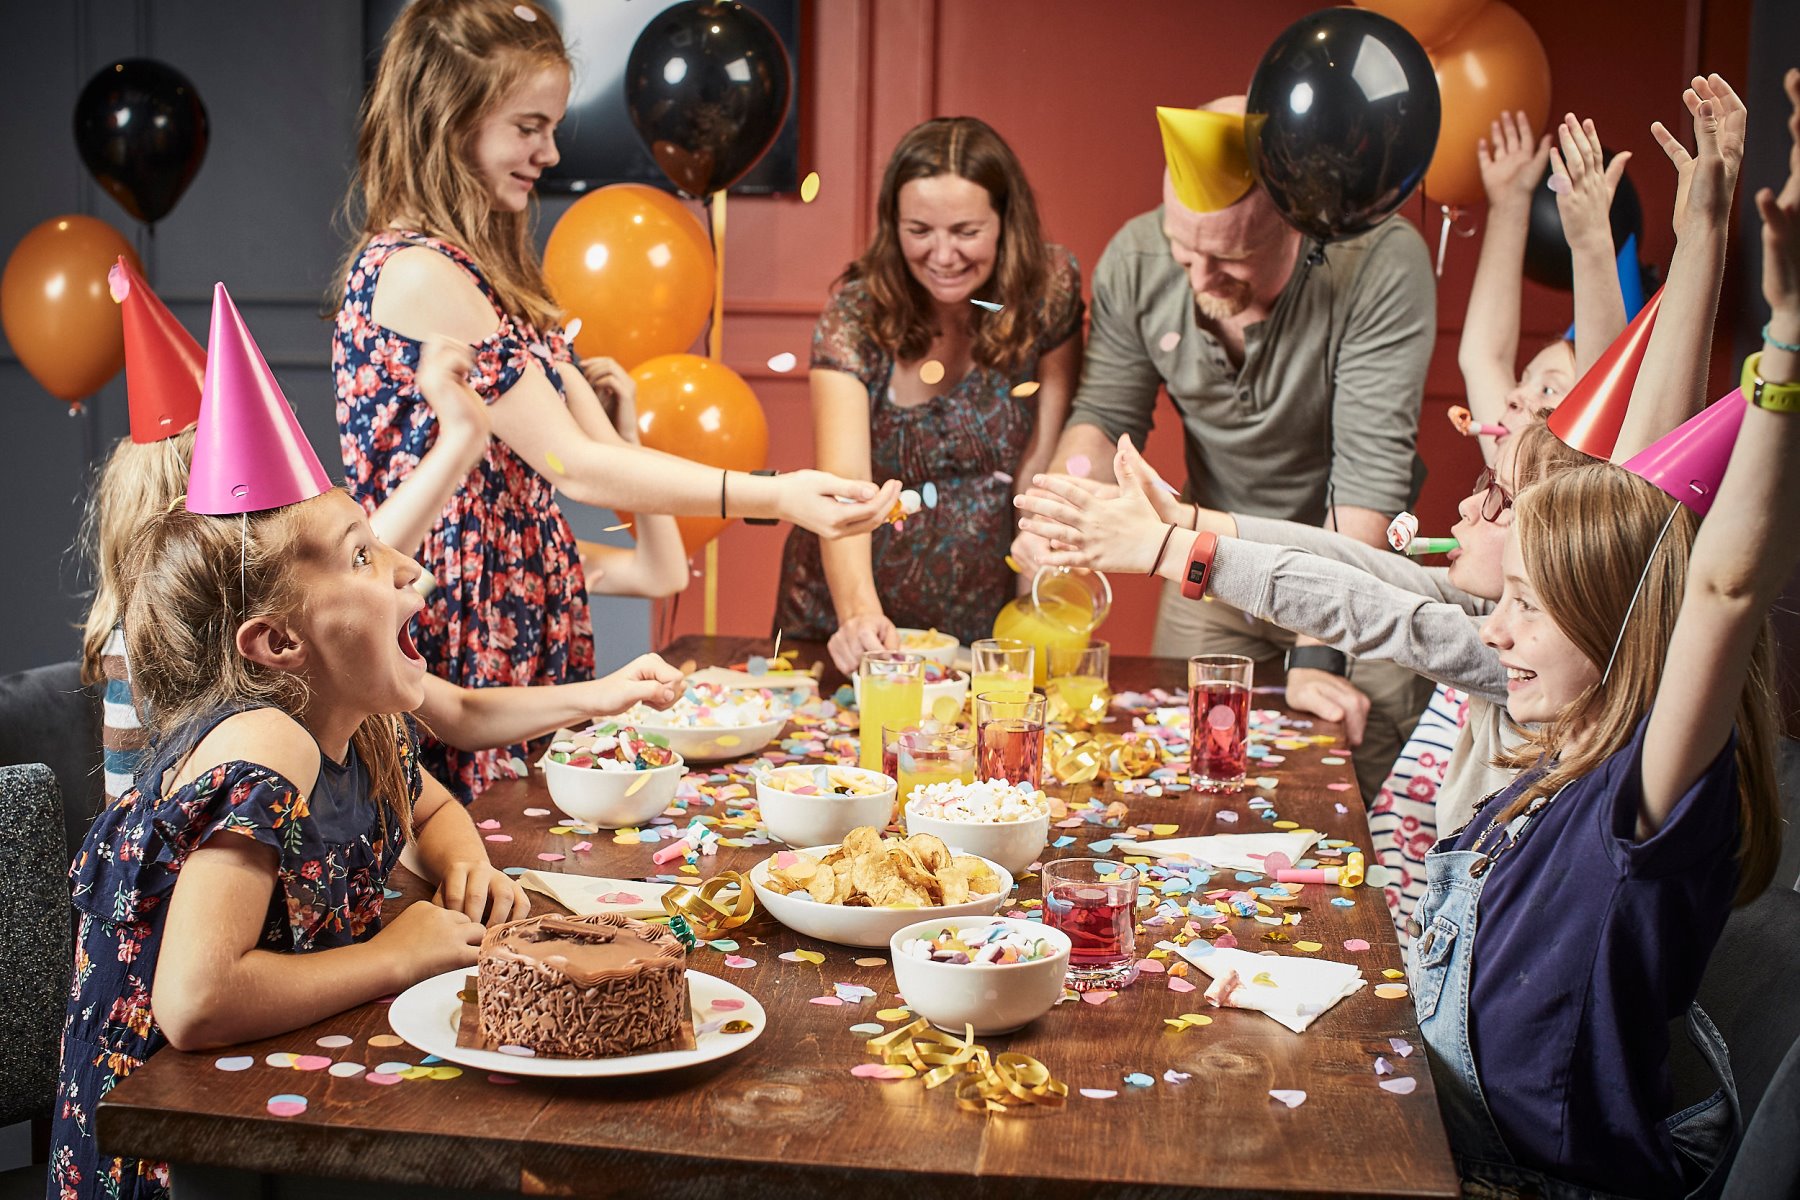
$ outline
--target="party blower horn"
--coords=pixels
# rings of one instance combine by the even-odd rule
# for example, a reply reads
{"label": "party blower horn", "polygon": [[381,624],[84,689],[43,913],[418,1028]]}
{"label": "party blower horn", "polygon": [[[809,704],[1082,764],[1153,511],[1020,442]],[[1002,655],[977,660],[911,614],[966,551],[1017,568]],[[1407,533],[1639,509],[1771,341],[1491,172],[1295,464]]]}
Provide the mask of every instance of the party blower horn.
{"label": "party blower horn", "polygon": [[1245,119],[1241,114],[1159,106],[1156,111],[1172,186],[1182,205],[1195,212],[1206,213],[1226,209],[1246,194],[1254,184],[1245,143]]}
{"label": "party blower horn", "polygon": [[1603,354],[1578,381],[1545,422],[1553,432],[1572,448],[1601,460],[1610,460],[1626,415],[1634,385],[1646,352],[1662,294],[1660,288]]}
{"label": "party blower horn", "polygon": [[177,435],[198,421],[206,366],[205,352],[122,255],[108,273],[109,291],[122,310],[131,439],[138,444],[151,444]]}
{"label": "party blower horn", "polygon": [[189,511],[210,515],[236,515],[267,511],[321,495],[331,489],[331,483],[242,318],[222,284],[216,284],[197,434],[192,457],[187,503]]}
{"label": "party blower horn", "polygon": [[1748,405],[1741,390],[1735,389],[1627,461],[1624,468],[1660,488],[1702,518],[1708,513],[1727,466]]}

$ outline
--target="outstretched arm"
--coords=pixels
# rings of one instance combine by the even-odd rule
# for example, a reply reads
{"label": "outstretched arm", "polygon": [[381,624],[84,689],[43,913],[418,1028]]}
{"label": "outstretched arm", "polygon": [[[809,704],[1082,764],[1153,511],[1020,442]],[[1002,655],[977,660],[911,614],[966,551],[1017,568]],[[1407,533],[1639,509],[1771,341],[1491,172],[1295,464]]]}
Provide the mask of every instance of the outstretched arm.
{"label": "outstretched arm", "polygon": [[1591,366],[1627,325],[1610,222],[1612,199],[1631,153],[1623,151],[1607,163],[1593,120],[1580,121],[1570,112],[1556,130],[1558,146],[1551,149],[1552,172],[1561,180],[1556,202],[1571,254],[1575,323],[1575,372],[1577,378]]}

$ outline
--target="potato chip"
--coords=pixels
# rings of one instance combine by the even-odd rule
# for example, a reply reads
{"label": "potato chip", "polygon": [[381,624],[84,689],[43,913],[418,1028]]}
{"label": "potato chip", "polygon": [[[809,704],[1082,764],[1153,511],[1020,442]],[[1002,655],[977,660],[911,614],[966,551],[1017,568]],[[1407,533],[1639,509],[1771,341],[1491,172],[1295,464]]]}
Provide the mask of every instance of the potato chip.
{"label": "potato chip", "polygon": [[969,855],[954,856],[938,837],[922,834],[903,839],[886,837],[875,827],[860,827],[851,831],[840,845],[818,858],[800,851],[785,851],[779,856],[788,865],[777,868],[773,857],[769,862],[768,887],[779,895],[803,892],[815,902],[854,907],[928,907],[966,903],[977,895],[994,895],[1000,891],[1000,879],[983,860]]}

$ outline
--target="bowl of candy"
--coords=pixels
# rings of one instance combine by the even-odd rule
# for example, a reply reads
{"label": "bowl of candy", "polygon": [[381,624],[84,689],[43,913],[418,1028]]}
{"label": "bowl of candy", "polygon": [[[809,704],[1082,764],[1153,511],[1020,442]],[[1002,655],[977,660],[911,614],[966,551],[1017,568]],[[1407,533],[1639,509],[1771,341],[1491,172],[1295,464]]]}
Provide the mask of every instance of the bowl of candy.
{"label": "bowl of candy", "polygon": [[[954,721],[965,706],[971,680],[967,672],[953,669],[928,658],[922,664],[923,679],[920,720]],[[859,708],[861,703],[861,673],[851,679]]]}
{"label": "bowl of candy", "polygon": [[960,644],[956,636],[933,629],[900,628],[896,630],[900,640],[900,651],[908,653],[917,653],[929,661],[935,662],[946,670],[953,668]]}
{"label": "bowl of candy", "polygon": [[896,782],[887,775],[860,767],[819,765],[773,767],[757,776],[756,785],[759,808],[770,835],[789,845],[805,846],[839,842],[857,826],[886,827],[895,813]]}
{"label": "bowl of candy", "polygon": [[904,804],[904,823],[908,833],[926,833],[938,837],[954,850],[993,860],[1014,874],[1022,872],[1041,854],[1048,841],[1050,805],[1046,794],[1026,783],[1013,784],[998,780],[935,783],[916,788]]}
{"label": "bowl of candy", "polygon": [[721,761],[757,754],[783,730],[793,709],[793,694],[773,688],[732,688],[690,681],[682,696],[668,709],[660,710],[639,704],[622,716],[642,732],[663,738],[684,759],[691,762]]}
{"label": "bowl of candy", "polygon": [[750,879],[759,903],[773,918],[799,933],[844,945],[873,948],[886,946],[896,930],[923,920],[995,914],[1014,887],[1012,876],[996,864],[971,855],[952,855],[940,840],[923,835],[906,838],[883,834],[876,826],[863,826],[849,832],[840,844],[781,850],[751,869]]}
{"label": "bowl of candy", "polygon": [[671,804],[686,766],[683,759],[664,740],[631,726],[608,722],[553,742],[542,760],[551,797],[557,808],[574,820],[601,828],[617,828],[639,825],[662,813]]}
{"label": "bowl of candy", "polygon": [[898,991],[911,1009],[941,1029],[961,1034],[968,1025],[978,1037],[1015,1031],[1050,1010],[1061,997],[1072,943],[1064,932],[1036,922],[998,916],[966,916],[913,922],[894,932],[889,943]]}

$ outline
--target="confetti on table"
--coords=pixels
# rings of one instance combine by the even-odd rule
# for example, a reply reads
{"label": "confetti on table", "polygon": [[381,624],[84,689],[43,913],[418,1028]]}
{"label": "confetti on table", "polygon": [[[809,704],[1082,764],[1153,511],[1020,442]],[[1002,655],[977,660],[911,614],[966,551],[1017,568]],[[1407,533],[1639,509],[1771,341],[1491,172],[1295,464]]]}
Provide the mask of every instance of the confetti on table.
{"label": "confetti on table", "polygon": [[809,1002],[816,1005],[827,1006],[842,1006],[845,1002],[842,998],[834,994],[835,995],[831,995],[812,997]]}
{"label": "confetti on table", "polygon": [[486,834],[484,840],[493,843],[510,843],[514,840],[511,835],[500,833]]}
{"label": "confetti on table", "polygon": [[778,957],[783,961],[798,963],[803,962],[815,964],[822,964],[825,960],[825,956],[820,952],[802,949],[780,953]]}
{"label": "confetti on table", "polygon": [[373,1047],[380,1047],[384,1048],[405,1045],[404,1039],[392,1034],[379,1034],[368,1037],[368,1044]]}
{"label": "confetti on table", "polygon": [[1080,993],[1081,999],[1088,1004],[1098,1006],[1106,1003],[1116,996],[1116,991],[1105,989],[1095,989]]}
{"label": "confetti on table", "polygon": [[1370,943],[1364,939],[1356,938],[1346,939],[1343,944],[1345,950],[1353,952],[1358,952],[1367,951],[1370,947]]}
{"label": "confetti on table", "polygon": [[399,1075],[407,1070],[412,1069],[413,1064],[401,1061],[388,1061],[376,1065],[373,1069],[376,1073]]}
{"label": "confetti on table", "polygon": [[1374,1072],[1378,1077],[1390,1075],[1394,1074],[1394,1068],[1390,1062],[1383,1056],[1377,1056],[1374,1061],[1373,1068]]}
{"label": "confetti on table", "polygon": [[1181,333],[1174,331],[1170,331],[1162,335],[1158,344],[1161,351],[1165,353],[1173,352],[1181,340]]}
{"label": "confetti on table", "polygon": [[1188,1013],[1172,1018],[1164,1018],[1164,1023],[1172,1028],[1177,1032],[1182,1032],[1191,1027],[1203,1027],[1213,1023],[1212,1018],[1203,1014]]}
{"label": "confetti on table", "polygon": [[1391,980],[1399,980],[1405,978],[1405,973],[1399,969],[1393,968],[1386,968],[1381,972],[1385,977]]}
{"label": "confetti on table", "polygon": [[781,352],[771,357],[767,363],[769,369],[778,373],[785,373],[794,370],[797,365],[797,356],[790,352]]}
{"label": "confetti on table", "polygon": [[1355,901],[1346,897],[1334,897],[1330,902],[1332,906],[1343,908],[1354,907]]}
{"label": "confetti on table", "polygon": [[218,1070],[230,1072],[239,1072],[247,1070],[253,1066],[255,1061],[252,1056],[230,1056],[217,1059],[214,1065]]}
{"label": "confetti on table", "polygon": [[1153,1087],[1156,1079],[1150,1075],[1142,1073],[1129,1073],[1123,1076],[1125,1083],[1129,1086],[1143,1088]]}
{"label": "confetti on table", "polygon": [[529,1047],[513,1044],[506,1044],[497,1047],[497,1052],[517,1057],[536,1057],[536,1052]]}
{"label": "confetti on table", "polygon": [[310,1055],[296,1056],[292,1065],[294,1069],[302,1071],[311,1071],[324,1070],[331,1065],[332,1060],[324,1056]]}
{"label": "confetti on table", "polygon": [[1334,782],[1326,785],[1327,789],[1333,791],[1341,792],[1350,790],[1353,785],[1346,782]]}
{"label": "confetti on table", "polygon": [[1344,765],[1346,760],[1339,756],[1325,756],[1320,759],[1321,765],[1333,766]]}
{"label": "confetti on table", "polygon": [[1028,398],[1036,394],[1041,386],[1038,380],[1029,380],[1013,386],[1010,393],[1013,398]]}
{"label": "confetti on table", "polygon": [[278,1052],[267,1055],[264,1061],[266,1065],[277,1068],[286,1069],[292,1068],[298,1056],[289,1052]]}
{"label": "confetti on table", "polygon": [[1079,1094],[1086,1098],[1100,1100],[1115,1098],[1118,1093],[1114,1090],[1086,1088],[1079,1089]]}
{"label": "confetti on table", "polygon": [[818,172],[814,171],[808,173],[801,182],[799,192],[802,202],[810,204],[816,200],[819,193],[821,181]]}
{"label": "confetti on table", "polygon": [[[887,965],[887,959],[880,957],[860,957],[854,960],[855,964],[860,967],[879,967]],[[823,956],[820,955],[818,961],[823,961]]]}
{"label": "confetti on table", "polygon": [[1302,940],[1294,943],[1295,948],[1306,953],[1315,953],[1322,949],[1322,944],[1315,941]]}
{"label": "confetti on table", "polygon": [[1139,974],[1162,974],[1167,970],[1164,963],[1158,960],[1147,958],[1139,961],[1137,967]]}
{"label": "confetti on table", "polygon": [[735,954],[728,954],[723,960],[726,967],[737,969],[748,969],[756,966],[756,960]]}
{"label": "confetti on table", "polygon": [[1196,990],[1196,985],[1179,976],[1171,975],[1168,978],[1168,990],[1180,993],[1188,993]]}
{"label": "confetti on table", "polygon": [[537,856],[538,860],[543,862],[550,863],[565,861],[566,856],[564,854],[555,852],[540,852]]}
{"label": "confetti on table", "polygon": [[295,1094],[279,1094],[270,1098],[267,1103],[267,1110],[271,1115],[279,1117],[289,1117],[301,1115],[307,1110],[308,1103],[306,1097]]}
{"label": "confetti on table", "polygon": [[369,1072],[363,1076],[367,1083],[383,1086],[390,1086],[402,1082],[402,1077],[398,1074],[378,1072]]}
{"label": "confetti on table", "polygon": [[528,807],[523,810],[523,815],[527,817],[539,818],[546,817],[550,815],[551,810],[538,807]]}
{"label": "confetti on table", "polygon": [[315,1044],[321,1048],[334,1049],[346,1047],[353,1044],[354,1039],[345,1035],[327,1035],[317,1039]]}
{"label": "confetti on table", "polygon": [[864,1022],[849,1026],[849,1032],[862,1036],[874,1036],[885,1032],[885,1028],[882,1024],[871,1022]]}
{"label": "confetti on table", "polygon": [[901,1007],[897,1008],[889,1008],[880,1010],[875,1014],[879,1020],[886,1022],[896,1021],[908,1018],[912,1015],[910,1008]]}
{"label": "confetti on table", "polygon": [[1407,1095],[1413,1093],[1417,1086],[1417,1080],[1412,1077],[1396,1077],[1389,1079],[1382,1079],[1378,1081],[1380,1087],[1389,1092],[1398,1095]]}
{"label": "confetti on table", "polygon": [[1384,999],[1399,999],[1405,997],[1409,990],[1406,984],[1390,983],[1376,986],[1373,990],[1375,996]]}
{"label": "confetti on table", "polygon": [[918,375],[921,381],[928,386],[934,386],[941,382],[945,376],[946,370],[943,364],[936,360],[927,360],[918,368]]}
{"label": "confetti on table", "polygon": [[1307,1093],[1303,1090],[1273,1089],[1269,1091],[1270,1097],[1282,1103],[1290,1109],[1297,1108],[1307,1100]]}
{"label": "confetti on table", "polygon": [[361,1073],[365,1070],[363,1064],[346,1061],[334,1062],[328,1069],[328,1075],[339,1078],[349,1078]]}

